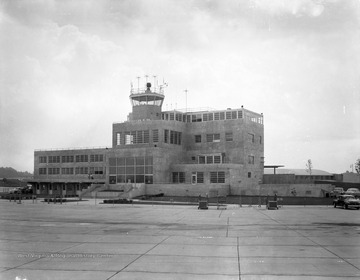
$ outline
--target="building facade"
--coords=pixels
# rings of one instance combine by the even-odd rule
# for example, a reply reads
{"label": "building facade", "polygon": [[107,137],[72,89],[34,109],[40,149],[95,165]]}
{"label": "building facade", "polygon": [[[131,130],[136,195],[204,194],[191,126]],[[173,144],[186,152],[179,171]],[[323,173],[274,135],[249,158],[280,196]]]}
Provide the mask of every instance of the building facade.
{"label": "building facade", "polygon": [[264,132],[263,115],[248,110],[242,107],[237,109],[185,111],[162,111],[162,105],[165,97],[163,86],[153,87],[148,82],[145,88],[131,88],[130,99],[132,106],[132,111],[128,116],[127,121],[113,124],[112,141],[112,147],[91,149],[36,150],[34,154],[34,184],[38,193],[51,194],[60,190],[66,194],[79,194],[83,188],[95,183],[115,187],[122,184],[145,184],[148,191],[163,189],[165,194],[174,195],[177,189],[191,189],[194,195],[197,189],[202,190],[213,190],[226,188],[228,194],[240,194],[241,189],[257,187],[262,180],[264,163]]}

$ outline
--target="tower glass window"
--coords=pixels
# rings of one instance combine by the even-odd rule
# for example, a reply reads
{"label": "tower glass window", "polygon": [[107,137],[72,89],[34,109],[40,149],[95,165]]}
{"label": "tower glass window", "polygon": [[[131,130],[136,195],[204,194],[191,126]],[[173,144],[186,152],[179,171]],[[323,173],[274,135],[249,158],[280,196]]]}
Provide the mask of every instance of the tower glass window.
{"label": "tower glass window", "polygon": [[221,171],[217,172],[210,172],[210,183],[225,183],[225,173],[224,171]]}
{"label": "tower glass window", "polygon": [[164,143],[168,143],[169,141],[169,130],[165,129],[164,132]]}
{"label": "tower glass window", "polygon": [[185,183],[185,172],[173,172],[172,175],[172,183]]}
{"label": "tower glass window", "polygon": [[109,184],[122,183],[143,183],[152,184],[153,180],[153,158],[149,156],[145,157],[142,156],[138,157],[126,157],[109,158]]}
{"label": "tower glass window", "polygon": [[197,178],[197,183],[204,183],[204,172],[196,172]]}
{"label": "tower glass window", "polygon": [[152,130],[153,136],[153,143],[155,143],[159,142],[159,131],[157,128],[156,130]]}
{"label": "tower glass window", "polygon": [[116,145],[121,145],[121,133],[116,133]]}
{"label": "tower glass window", "polygon": [[228,141],[226,142],[233,141],[233,133],[231,132],[226,132],[225,135],[225,140]]}
{"label": "tower glass window", "polygon": [[207,134],[206,137],[207,142],[220,142],[220,134],[218,133],[214,134]]}

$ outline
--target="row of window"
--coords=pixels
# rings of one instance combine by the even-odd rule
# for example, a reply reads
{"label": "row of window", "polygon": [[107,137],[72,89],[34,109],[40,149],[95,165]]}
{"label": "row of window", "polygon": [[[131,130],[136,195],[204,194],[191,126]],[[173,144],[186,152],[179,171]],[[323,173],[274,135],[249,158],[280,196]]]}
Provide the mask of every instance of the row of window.
{"label": "row of window", "polygon": [[143,166],[127,166],[113,167],[109,167],[109,173],[112,174],[130,175],[141,174],[153,174],[153,166],[151,165],[147,166],[141,165]]}
{"label": "row of window", "polygon": [[[255,135],[256,134],[248,133],[248,138],[250,142],[254,143],[256,142]],[[262,136],[259,136],[258,141],[259,144],[262,144]]]}
{"label": "row of window", "polygon": [[[185,114],[178,112],[166,112],[162,113],[162,120],[168,120],[172,121],[173,120],[181,122],[198,122],[215,121],[222,120],[241,119],[244,117],[243,110],[226,110],[228,111],[213,112],[195,113],[191,113]],[[263,117],[258,115],[249,113],[245,113],[246,119],[256,123],[263,124]]]}
{"label": "row of window", "polygon": [[[142,131],[135,131],[119,133],[116,133],[116,145],[146,144],[148,144],[150,140],[149,130],[144,130]],[[182,141],[182,134],[181,132],[164,129],[164,143],[168,143],[172,144],[181,145]],[[206,134],[206,143],[216,142],[220,142],[221,138],[220,133],[214,133],[210,134]],[[152,130],[152,142],[155,143],[159,142],[159,130]],[[225,141],[229,142],[233,141],[233,132],[225,132]],[[194,135],[195,143],[202,143],[202,134]],[[250,142],[255,143],[255,134],[248,133],[248,138]],[[262,144],[262,136],[259,136],[258,144]]]}
{"label": "row of window", "polygon": [[140,130],[138,131],[128,131],[121,133],[117,133],[116,137],[117,137],[116,141],[117,145],[121,145],[140,144],[144,144],[149,143],[150,139],[149,132],[149,130]]}
{"label": "row of window", "polygon": [[[192,157],[192,161],[198,164],[221,164],[225,163],[225,154],[210,154],[208,155],[200,155],[194,156]],[[252,155],[248,155],[248,164],[255,164],[255,157]]]}
{"label": "row of window", "polygon": [[[130,131],[120,132],[116,133],[116,145],[123,145],[142,144],[148,144],[150,141],[150,131],[148,130],[139,130],[137,131]],[[159,132],[157,128],[156,130],[152,130],[152,142],[156,144],[159,140]]]}
{"label": "row of window", "polygon": [[100,175],[105,174],[106,167],[78,167],[72,168],[74,167],[66,168],[68,167],[61,168],[56,167],[52,168],[39,168],[39,175],[76,175],[95,174]]}
{"label": "row of window", "polygon": [[109,182],[110,184],[123,183],[138,183],[153,184],[153,175],[148,175],[140,174],[134,175],[110,175],[109,178]]}
{"label": "row of window", "polygon": [[169,130],[164,130],[164,143],[168,143],[172,144],[181,145],[181,143],[182,133],[180,132]]}
{"label": "row of window", "polygon": [[[45,191],[46,189],[50,191],[54,190],[55,191],[61,190],[61,187],[63,191],[69,190],[65,185],[61,186],[60,184],[60,186],[56,185],[52,186],[50,183],[49,185],[45,186],[47,185],[37,185],[36,188],[39,192],[41,189],[41,191]],[[74,185],[74,190],[79,191],[80,191],[80,185],[76,185],[75,187]]]}
{"label": "row of window", "polygon": [[[215,133],[213,134],[206,134],[206,142],[210,143],[211,142],[220,142],[221,136],[220,138],[220,133]],[[225,132],[225,140],[226,142],[230,142],[233,141],[233,132]],[[196,143],[202,143],[202,135],[198,134],[200,135],[194,135],[195,144]],[[248,134],[248,138],[250,142],[255,143],[255,134],[249,133]],[[262,136],[259,136],[258,141],[259,144],[262,144]]]}
{"label": "row of window", "polygon": [[91,163],[92,162],[103,162],[104,160],[104,155],[102,154],[93,154],[91,155],[83,154],[81,155],[67,155],[59,156],[61,155],[49,156],[39,156],[39,163],[63,163],[84,162],[89,162],[89,158]]}
{"label": "row of window", "polygon": [[[213,133],[211,134],[206,134],[206,142],[210,143],[213,142],[220,142],[220,133]],[[225,132],[225,141],[230,142],[228,141],[233,141],[233,133],[231,132]],[[201,143],[201,135],[195,135],[195,143]]]}
{"label": "row of window", "polygon": [[[209,177],[210,183],[225,183],[225,172],[223,171],[215,171],[213,172],[209,172]],[[185,172],[173,172],[172,175],[172,183],[186,183],[186,179]],[[204,183],[204,172],[192,172],[191,177],[191,181],[193,184],[198,183]]]}
{"label": "row of window", "polygon": [[222,155],[220,154],[211,154],[207,155],[198,155],[196,158],[198,164],[222,164],[224,160]]}
{"label": "row of window", "polygon": [[[116,145],[122,145],[143,144],[148,144],[150,141],[150,132],[149,130],[143,130],[139,131],[121,132],[116,133]],[[181,145],[182,141],[182,133],[177,131],[169,130],[165,129],[164,132],[164,143],[168,143],[172,144]],[[151,134],[152,138],[152,142],[155,143],[159,142],[159,131],[158,129],[150,131],[153,133]]]}
{"label": "row of window", "polygon": [[109,165],[110,167],[125,166],[136,166],[153,165],[153,157],[151,156],[140,156],[136,157],[113,157],[109,158]]}

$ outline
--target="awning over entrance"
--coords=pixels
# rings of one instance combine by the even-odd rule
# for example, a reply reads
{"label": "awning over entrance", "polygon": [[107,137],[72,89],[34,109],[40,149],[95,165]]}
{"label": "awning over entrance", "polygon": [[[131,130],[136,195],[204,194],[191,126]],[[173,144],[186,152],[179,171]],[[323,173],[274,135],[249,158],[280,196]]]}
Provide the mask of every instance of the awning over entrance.
{"label": "awning over entrance", "polygon": [[284,167],[284,165],[264,165],[264,169],[267,168],[273,168],[274,172],[273,174],[276,174],[276,169],[280,167]]}

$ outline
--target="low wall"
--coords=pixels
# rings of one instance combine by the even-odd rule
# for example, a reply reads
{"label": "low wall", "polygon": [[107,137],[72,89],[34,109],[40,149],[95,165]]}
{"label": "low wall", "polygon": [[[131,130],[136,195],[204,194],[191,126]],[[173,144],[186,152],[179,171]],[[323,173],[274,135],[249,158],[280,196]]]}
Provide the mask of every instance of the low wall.
{"label": "low wall", "polygon": [[[282,197],[278,196],[278,206],[291,205],[304,206],[319,205],[323,205],[327,206],[332,207],[333,200],[332,198],[316,197]],[[241,205],[242,207],[255,206],[260,206],[265,207],[267,200],[273,200],[273,196],[226,196],[226,204],[232,204]],[[198,203],[198,197],[190,197],[169,196],[165,197],[153,197],[148,200],[151,201],[167,201],[184,202],[196,204]],[[209,198],[209,203],[216,204],[217,202],[217,198]]]}
{"label": "low wall", "polygon": [[326,197],[334,188],[334,186],[330,184],[261,184],[259,190],[257,194],[252,193],[248,195],[259,195],[264,196],[269,195],[273,195],[276,193],[280,196],[285,196],[289,197],[293,196],[308,197]]}
{"label": "low wall", "polygon": [[208,195],[209,197],[224,196],[229,195],[230,191],[230,186],[218,185],[215,184],[210,186],[205,184],[198,184],[194,185],[190,184],[150,184],[146,186],[146,195],[154,195],[162,193],[166,196],[181,196],[185,197],[189,196],[194,197],[198,197],[199,195],[204,196]]}
{"label": "low wall", "polygon": [[[294,196],[286,197],[278,196],[277,198],[279,206],[286,205],[301,205],[305,206],[310,205],[323,205],[332,206],[333,200],[332,198],[318,197],[308,197]],[[254,206],[259,205],[265,206],[267,202],[272,200],[275,198],[272,196],[231,196],[227,198],[227,203],[232,204],[250,205]]]}
{"label": "low wall", "polygon": [[[120,196],[120,198],[132,199],[132,198],[144,195],[146,194],[146,185],[142,183],[140,184],[136,184],[134,183],[133,185],[132,183],[130,188],[126,187],[125,191]],[[127,185],[129,185],[128,183]]]}
{"label": "low wall", "polygon": [[121,184],[114,184],[104,185],[101,187],[92,190],[84,196],[82,197],[103,198],[124,198],[131,199],[138,196],[145,195],[145,184],[125,183]]}
{"label": "low wall", "polygon": [[330,184],[261,184],[254,187],[242,188],[234,186],[230,187],[229,185],[219,185],[213,184],[209,185],[205,184],[198,184],[194,185],[190,184],[154,184],[152,185],[146,185],[145,190],[145,195],[154,195],[162,193],[166,196],[190,197],[205,196],[207,195],[211,197],[235,195],[248,196],[271,196],[276,193],[279,196],[285,196],[289,197],[293,196],[310,197],[325,197],[333,190],[334,186]]}
{"label": "low wall", "polygon": [[92,184],[91,186],[86,189],[82,190],[80,193],[79,197],[82,198],[94,198],[96,193],[106,189],[107,187],[106,185],[102,184]]}
{"label": "low wall", "polygon": [[93,194],[92,193],[92,198],[100,198],[98,199],[107,198],[118,198],[121,194],[122,196],[122,192],[118,192],[104,191],[99,191],[101,192],[97,192]]}

